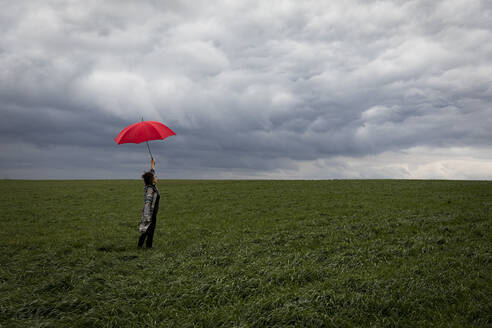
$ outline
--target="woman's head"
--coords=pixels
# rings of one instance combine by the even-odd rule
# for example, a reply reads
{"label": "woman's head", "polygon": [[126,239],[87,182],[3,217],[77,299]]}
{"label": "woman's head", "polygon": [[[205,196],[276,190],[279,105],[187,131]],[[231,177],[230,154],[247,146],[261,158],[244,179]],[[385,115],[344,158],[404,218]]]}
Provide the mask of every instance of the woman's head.
{"label": "woman's head", "polygon": [[153,173],[149,171],[150,172],[145,172],[142,176],[142,177],[144,181],[145,185],[155,185],[157,181],[157,176]]}

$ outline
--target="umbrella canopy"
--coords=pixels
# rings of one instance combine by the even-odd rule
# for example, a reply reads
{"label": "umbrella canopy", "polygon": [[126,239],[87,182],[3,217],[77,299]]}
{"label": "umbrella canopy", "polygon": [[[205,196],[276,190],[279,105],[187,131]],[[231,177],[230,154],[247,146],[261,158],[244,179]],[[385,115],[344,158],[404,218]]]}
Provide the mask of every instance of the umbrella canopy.
{"label": "umbrella canopy", "polygon": [[143,121],[135,123],[126,127],[119,133],[115,139],[117,144],[130,143],[139,143],[146,142],[149,153],[151,158],[153,158],[148,141],[153,140],[162,140],[170,136],[175,135],[175,132],[163,124],[159,122],[155,121]]}
{"label": "umbrella canopy", "polygon": [[159,122],[155,121],[142,121],[128,126],[121,131],[115,139],[117,144],[130,143],[136,143],[136,144],[152,140],[161,140],[176,134],[172,130],[165,125]]}

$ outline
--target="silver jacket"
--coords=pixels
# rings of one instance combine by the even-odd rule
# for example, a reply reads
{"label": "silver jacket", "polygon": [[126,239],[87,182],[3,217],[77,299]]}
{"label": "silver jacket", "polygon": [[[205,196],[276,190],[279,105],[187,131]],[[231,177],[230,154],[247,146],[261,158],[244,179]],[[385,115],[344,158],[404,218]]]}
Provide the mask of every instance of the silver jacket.
{"label": "silver jacket", "polygon": [[139,228],[140,233],[145,233],[152,222],[153,217],[155,217],[157,213],[158,207],[158,201],[160,197],[158,189],[154,186],[150,185],[146,185],[144,188],[144,205],[142,210],[141,221]]}

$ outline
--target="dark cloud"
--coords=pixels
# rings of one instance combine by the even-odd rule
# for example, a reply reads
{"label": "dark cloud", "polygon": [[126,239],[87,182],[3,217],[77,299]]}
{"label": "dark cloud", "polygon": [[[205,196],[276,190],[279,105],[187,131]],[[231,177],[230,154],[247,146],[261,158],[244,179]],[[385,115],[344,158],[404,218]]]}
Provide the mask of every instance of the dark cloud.
{"label": "dark cloud", "polygon": [[[387,177],[492,178],[492,172],[484,163],[491,158],[486,148],[492,138],[492,86],[491,5],[485,1],[360,1],[337,2],[301,1],[211,3],[196,1],[147,1],[69,2],[35,1],[6,3],[0,21],[4,36],[0,42],[0,177],[112,177],[136,177],[147,159],[144,145],[116,145],[112,140],[123,127],[143,118],[166,122],[178,135],[163,142],[151,143],[167,177],[269,177],[292,178]],[[467,168],[477,174],[466,174]]]}

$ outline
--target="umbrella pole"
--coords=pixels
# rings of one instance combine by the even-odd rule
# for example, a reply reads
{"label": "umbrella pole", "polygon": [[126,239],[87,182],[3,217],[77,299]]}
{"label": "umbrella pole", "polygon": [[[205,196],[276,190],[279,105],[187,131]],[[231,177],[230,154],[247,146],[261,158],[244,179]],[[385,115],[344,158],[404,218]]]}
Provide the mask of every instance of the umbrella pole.
{"label": "umbrella pole", "polygon": [[148,141],[146,141],[147,146],[149,153],[151,157],[152,160],[153,158],[152,153],[151,153]]}
{"label": "umbrella pole", "polygon": [[[146,141],[147,146],[149,153],[151,157],[152,160],[153,158],[152,153],[151,153],[148,141]],[[141,116],[141,122],[143,122],[143,116]]]}

